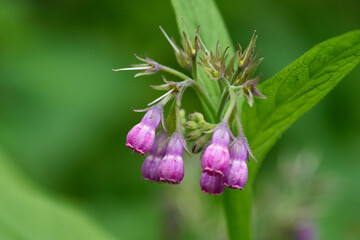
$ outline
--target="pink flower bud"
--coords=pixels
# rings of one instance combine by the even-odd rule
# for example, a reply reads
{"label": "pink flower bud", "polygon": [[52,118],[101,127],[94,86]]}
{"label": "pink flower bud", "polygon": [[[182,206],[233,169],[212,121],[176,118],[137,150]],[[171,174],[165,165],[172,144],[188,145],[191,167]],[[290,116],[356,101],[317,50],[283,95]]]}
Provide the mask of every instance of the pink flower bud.
{"label": "pink flower bud", "polygon": [[173,184],[177,184],[181,182],[184,176],[183,150],[185,142],[180,132],[174,132],[170,139],[169,143],[167,144],[165,156],[161,161],[159,168],[159,176],[161,182],[167,182]]}
{"label": "pink flower bud", "polygon": [[162,117],[162,108],[158,106],[153,106],[155,107],[150,108],[143,118],[140,123],[134,126],[129,132],[126,139],[126,147],[132,148],[134,152],[138,152],[144,155],[151,150],[154,144],[155,136],[155,132],[159,125]]}
{"label": "pink flower bud", "polygon": [[230,158],[229,153],[228,147],[230,139],[230,133],[227,125],[221,124],[215,130],[210,144],[205,150],[201,160],[201,164],[204,172],[208,173],[210,175],[219,175],[224,176],[225,173],[229,165]]}
{"label": "pink flower bud", "polygon": [[248,151],[245,144],[244,143],[241,139],[237,139],[232,146],[230,150],[230,165],[225,175],[225,185],[229,187],[230,188],[236,189],[240,189],[242,190],[246,183],[248,178],[248,169],[246,161],[247,161],[248,157]]}
{"label": "pink flower bud", "polygon": [[146,158],[143,164],[141,169],[142,177],[147,180],[151,181],[155,181],[159,182],[160,180],[159,174],[158,172],[161,161],[165,154],[166,146],[166,142],[168,137],[166,133],[164,132],[160,132],[156,135],[154,144],[149,154]]}
{"label": "pink flower bud", "polygon": [[221,195],[223,191],[224,191],[226,187],[224,185],[224,180],[222,176],[211,176],[205,172],[203,173],[202,174],[200,180],[200,184],[202,192],[205,193],[213,195]]}

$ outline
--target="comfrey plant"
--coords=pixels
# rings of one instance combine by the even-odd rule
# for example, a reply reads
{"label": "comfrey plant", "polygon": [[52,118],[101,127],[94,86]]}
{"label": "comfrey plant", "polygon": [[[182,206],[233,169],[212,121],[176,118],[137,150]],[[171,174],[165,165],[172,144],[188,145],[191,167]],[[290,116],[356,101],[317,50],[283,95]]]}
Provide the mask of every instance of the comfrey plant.
{"label": "comfrey plant", "polygon": [[[146,56],[142,58],[135,56],[144,63],[133,65],[128,68],[113,69],[114,71],[133,70],[142,70],[135,77],[163,72],[167,72],[179,78],[179,81],[168,81],[163,77],[164,84],[150,87],[156,90],[167,91],[161,97],[148,104],[149,108],[136,111],[146,111],[145,115],[139,124],[135,125],[129,132],[126,139],[126,147],[130,148],[135,152],[144,155],[149,153],[144,162],[141,170],[143,178],[150,181],[179,184],[184,176],[184,167],[183,156],[184,148],[188,153],[186,141],[193,142],[192,153],[198,153],[203,151],[201,162],[202,174],[200,180],[201,192],[214,195],[221,195],[225,188],[241,189],[245,187],[248,177],[248,167],[249,155],[255,160],[243,131],[239,115],[239,96],[244,96],[251,107],[254,103],[254,97],[266,98],[257,88],[261,75],[253,75],[264,58],[258,58],[259,52],[255,53],[255,47],[257,36],[255,31],[245,51],[238,43],[236,53],[229,59],[228,47],[223,50],[218,43],[213,51],[208,49],[198,34],[199,28],[197,29],[194,39],[191,39],[186,29],[183,33],[180,47],[160,26],[161,30],[173,49],[178,63],[185,70],[191,73],[191,77],[170,67],[161,64]],[[181,104],[183,93],[189,86],[195,90],[212,118],[206,120],[202,113],[196,112],[189,115],[186,120]],[[205,88],[200,83],[198,68],[200,68],[207,77],[218,83],[223,93],[218,100],[218,106],[214,104]],[[168,102],[173,102],[168,115],[164,117],[163,108]],[[156,134],[157,128],[161,129]]]}
{"label": "comfrey plant", "polygon": [[[302,115],[313,107],[345,77],[360,61],[360,31],[356,30],[327,40],[316,45],[293,62],[265,81],[258,85],[261,75],[254,74],[262,60],[255,51],[256,34],[254,34],[249,44],[244,50],[238,45],[236,51],[231,48],[221,48],[220,43],[231,46],[231,41],[222,17],[213,0],[171,0],[181,33],[181,45],[179,45],[161,29],[174,50],[176,58],[184,73],[158,63],[147,56],[138,59],[144,63],[118,70],[142,70],[136,76],[165,72],[178,77],[179,81],[168,81],[164,78],[164,84],[152,88],[168,92],[149,105],[148,114],[136,128],[129,133],[127,146],[143,154],[149,153],[142,168],[142,176],[146,179],[159,182],[180,183],[184,175],[182,154],[186,147],[186,142],[192,142],[192,153],[203,152],[201,159],[202,174],[200,178],[200,185],[203,192],[219,196],[226,187],[236,189],[245,189],[241,191],[226,191],[222,199],[228,231],[229,240],[241,239],[252,240],[252,217],[253,189],[256,175],[261,164],[267,154],[284,132]],[[204,112],[190,114],[187,119],[181,106],[182,95],[188,87],[194,88],[199,98]],[[194,29],[201,24],[201,40],[198,33],[189,35],[184,24],[190,29]],[[163,117],[163,105],[172,102],[170,111]],[[161,121],[163,123],[158,133],[154,136]],[[255,160],[253,152],[257,161],[249,161],[249,155]],[[180,21],[180,16],[186,18],[187,22]]]}

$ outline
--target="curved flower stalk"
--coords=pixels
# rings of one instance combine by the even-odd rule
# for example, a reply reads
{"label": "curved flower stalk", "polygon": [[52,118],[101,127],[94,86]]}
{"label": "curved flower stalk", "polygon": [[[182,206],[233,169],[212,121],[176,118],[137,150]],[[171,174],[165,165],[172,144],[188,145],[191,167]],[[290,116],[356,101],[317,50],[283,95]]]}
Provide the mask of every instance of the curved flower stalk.
{"label": "curved flower stalk", "polygon": [[[191,40],[186,29],[183,33],[181,40],[181,48],[160,26],[161,30],[175,52],[175,56],[180,66],[192,74],[191,76],[159,63],[151,59],[146,55],[145,59],[137,58],[144,63],[133,65],[129,68],[122,68],[113,71],[134,70],[142,71],[134,76],[154,74],[158,72],[166,72],[178,77],[180,81],[168,81],[163,77],[164,84],[151,86],[155,90],[167,92],[150,104],[141,122],[133,127],[128,134],[126,141],[126,146],[133,149],[133,151],[144,155],[149,152],[144,162],[141,170],[143,178],[150,181],[178,184],[183,180],[184,173],[183,150],[187,150],[186,141],[195,143],[191,149],[193,153],[198,153],[205,149],[201,158],[201,164],[202,174],[200,178],[200,186],[202,192],[213,195],[221,195],[226,187],[233,189],[244,189],[248,176],[247,162],[250,154],[255,161],[243,132],[238,111],[238,95],[244,95],[251,107],[254,103],[254,97],[265,98],[256,87],[262,74],[252,77],[263,58],[257,59],[259,52],[254,55],[257,36],[255,31],[248,47],[243,51],[239,43],[236,53],[228,60],[227,48],[223,51],[218,41],[214,51],[209,51],[199,36],[197,28],[195,39]],[[181,106],[182,97],[185,90],[190,87],[194,89],[199,97],[210,111],[206,120],[202,113],[196,112],[189,115],[187,120]],[[210,99],[209,94],[198,82],[197,67],[203,70],[207,76],[223,86],[223,91],[217,105]],[[164,117],[163,108],[169,102],[173,102],[169,113]],[[159,123],[163,121],[163,129],[156,134]],[[235,132],[238,137],[233,137]]]}

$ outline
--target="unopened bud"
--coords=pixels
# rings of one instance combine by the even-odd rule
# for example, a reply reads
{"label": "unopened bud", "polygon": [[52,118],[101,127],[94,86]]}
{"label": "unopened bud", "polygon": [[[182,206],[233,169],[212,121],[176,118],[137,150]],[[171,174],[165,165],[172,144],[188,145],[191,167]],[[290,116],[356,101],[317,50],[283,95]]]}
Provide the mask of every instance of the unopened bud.
{"label": "unopened bud", "polygon": [[193,146],[192,151],[193,153],[197,153],[201,152],[209,141],[211,137],[211,135],[209,134],[205,134],[196,140],[194,145]]}
{"label": "unopened bud", "polygon": [[190,130],[194,130],[199,128],[202,126],[200,125],[196,122],[192,121],[187,121],[184,126],[188,129]]}
{"label": "unopened bud", "polygon": [[202,136],[203,132],[199,129],[195,130],[194,130],[188,133],[188,136],[187,134],[186,138],[188,141],[193,141],[197,139]]}

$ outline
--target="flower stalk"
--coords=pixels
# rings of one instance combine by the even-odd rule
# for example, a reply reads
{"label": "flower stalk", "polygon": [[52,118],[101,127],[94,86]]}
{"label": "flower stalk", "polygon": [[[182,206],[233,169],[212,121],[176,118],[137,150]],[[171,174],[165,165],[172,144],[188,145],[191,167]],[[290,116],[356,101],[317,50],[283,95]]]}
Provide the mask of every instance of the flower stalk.
{"label": "flower stalk", "polygon": [[[183,149],[187,150],[185,138],[188,142],[194,142],[192,149],[193,154],[203,151],[201,158],[201,167],[200,188],[203,193],[214,195],[221,195],[226,188],[242,190],[243,191],[226,191],[224,199],[230,239],[238,239],[239,235],[244,240],[251,240],[251,208],[252,186],[248,183],[248,164],[250,155],[256,161],[244,134],[239,115],[238,96],[243,95],[251,107],[255,102],[253,97],[266,98],[257,88],[261,75],[252,76],[263,58],[257,59],[259,52],[254,55],[256,38],[255,31],[248,46],[243,52],[239,43],[236,53],[229,59],[228,46],[223,51],[218,41],[214,51],[209,51],[198,34],[199,29],[197,29],[195,39],[191,40],[186,29],[183,33],[179,45],[160,27],[162,32],[174,51],[176,59],[180,66],[191,74],[190,76],[173,68],[160,64],[146,56],[144,59],[137,57],[142,63],[126,68],[117,69],[113,71],[132,70],[143,71],[134,76],[155,74],[159,71],[165,72],[177,77],[182,81],[168,81],[163,77],[164,84],[150,87],[156,90],[167,92],[149,104],[150,108],[141,121],[128,134],[126,146],[144,155],[149,153],[142,167],[142,175],[144,179],[151,181],[179,184],[184,176]],[[198,112],[190,114],[187,121],[184,109],[181,109],[181,102],[184,91],[189,87],[193,88],[204,108],[204,115]],[[203,82],[205,78],[199,78],[198,71],[202,71],[210,79],[217,82],[222,92],[220,99],[209,98],[214,96]],[[171,99],[174,99],[170,112],[165,117],[162,109]],[[166,127],[155,134],[160,122],[165,122],[166,119]],[[216,107],[213,102],[219,103]]]}

